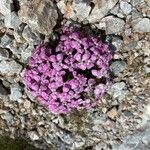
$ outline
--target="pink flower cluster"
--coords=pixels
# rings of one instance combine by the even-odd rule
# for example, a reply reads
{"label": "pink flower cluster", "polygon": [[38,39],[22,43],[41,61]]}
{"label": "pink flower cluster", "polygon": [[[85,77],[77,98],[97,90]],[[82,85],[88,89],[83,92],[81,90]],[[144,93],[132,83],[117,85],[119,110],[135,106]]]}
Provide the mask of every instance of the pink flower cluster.
{"label": "pink flower cluster", "polygon": [[109,61],[112,59],[112,55],[107,45],[97,38],[90,36],[86,36],[78,30],[77,32],[74,28],[69,28],[65,27],[61,33],[60,40],[58,44],[55,49],[47,48],[43,45],[38,46],[34,51],[31,57],[29,58],[28,65],[23,75],[23,81],[28,91],[35,97],[52,112],[56,114],[67,113],[76,108],[79,109],[84,108],[88,109],[95,106],[103,95],[109,85],[108,66]]}

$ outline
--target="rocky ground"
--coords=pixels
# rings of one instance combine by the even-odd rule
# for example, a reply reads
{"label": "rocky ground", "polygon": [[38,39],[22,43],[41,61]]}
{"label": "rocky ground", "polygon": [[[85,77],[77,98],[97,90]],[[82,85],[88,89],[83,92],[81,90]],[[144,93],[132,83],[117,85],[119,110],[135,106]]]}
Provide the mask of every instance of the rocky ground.
{"label": "rocky ground", "polygon": [[[16,137],[23,137],[39,149],[52,150],[142,150],[149,150],[150,148],[150,84],[150,7],[150,0],[59,0],[0,0],[0,135],[8,135],[13,138]],[[33,47],[43,40],[46,42],[57,38],[56,30],[62,25],[66,23],[72,23],[77,22],[84,26],[90,26],[91,29],[104,38],[111,46],[114,53],[113,60],[110,65],[110,69],[112,74],[113,83],[111,88],[105,95],[99,104],[96,108],[88,111],[76,111],[66,115],[56,115],[52,114],[36,102],[32,96],[25,90],[21,80],[20,74],[26,65],[27,59],[31,54]]]}

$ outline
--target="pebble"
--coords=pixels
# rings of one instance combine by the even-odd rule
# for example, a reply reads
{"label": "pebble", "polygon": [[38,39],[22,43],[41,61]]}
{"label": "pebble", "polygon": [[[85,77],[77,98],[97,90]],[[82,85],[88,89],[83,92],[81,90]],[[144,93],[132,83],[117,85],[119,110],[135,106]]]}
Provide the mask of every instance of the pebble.
{"label": "pebble", "polygon": [[150,32],[150,19],[148,18],[143,18],[139,19],[139,21],[135,24],[133,26],[134,32],[145,33],[146,33]]}
{"label": "pebble", "polygon": [[15,29],[17,29],[21,23],[20,19],[19,18],[15,12],[12,12],[6,15],[4,20],[5,26],[5,27]]}
{"label": "pebble", "polygon": [[131,3],[130,5],[128,2],[121,1],[120,3],[120,7],[123,13],[126,15],[130,14],[130,13],[132,9]]}
{"label": "pebble", "polygon": [[13,37],[10,35],[6,34],[3,36],[2,37],[0,40],[0,46],[5,48],[12,43]]}
{"label": "pebble", "polygon": [[101,22],[103,22],[107,25],[105,25],[106,30],[106,34],[117,34],[123,32],[125,24],[124,20],[117,17],[115,17],[111,15],[109,16],[108,16],[102,19]]}
{"label": "pebble", "polygon": [[22,68],[22,66],[13,60],[7,61],[4,60],[0,62],[0,73],[5,74],[9,75],[7,76],[12,75],[19,74],[21,72]]}
{"label": "pebble", "polygon": [[13,1],[11,0],[0,0],[0,13],[4,14],[2,15],[6,15],[10,13],[11,13],[11,12],[14,8],[12,4],[13,4]]}
{"label": "pebble", "polygon": [[11,93],[9,97],[10,97],[10,100],[15,101],[19,101],[22,96],[21,87],[20,88],[19,84],[15,84],[11,85]]}
{"label": "pebble", "polygon": [[6,112],[2,115],[3,119],[5,119],[6,120],[8,124],[12,124],[13,122],[14,117],[10,112]]}
{"label": "pebble", "polygon": [[113,107],[112,109],[107,112],[107,116],[112,119],[114,120],[118,114],[116,107]]}
{"label": "pebble", "polygon": [[29,131],[31,132],[28,132],[29,136],[31,139],[31,140],[35,141],[40,139],[37,133],[38,132],[33,131]]}
{"label": "pebble", "polygon": [[126,69],[127,65],[125,61],[115,61],[110,65],[110,69],[112,73],[116,76],[120,75],[118,74],[120,73]]}
{"label": "pebble", "polygon": [[0,49],[0,61],[5,60],[7,60],[9,57],[9,53],[7,49],[1,48]]}
{"label": "pebble", "polygon": [[[21,21],[28,24],[33,31],[37,31],[43,34],[48,35],[50,34],[53,28],[56,24],[57,18],[58,18],[57,9],[55,5],[52,1],[47,0],[44,0],[40,1],[33,1],[31,4],[30,1],[21,1],[20,4],[19,17]],[[36,8],[36,12],[35,10]]]}
{"label": "pebble", "polygon": [[125,99],[126,96],[128,92],[127,92],[126,88],[126,84],[123,82],[118,82],[112,85],[110,91],[109,89],[108,93],[113,96],[114,100],[115,99],[117,98],[119,101],[123,101],[121,100]]}
{"label": "pebble", "polygon": [[25,109],[29,109],[31,105],[31,102],[27,100],[26,100],[23,105]]}

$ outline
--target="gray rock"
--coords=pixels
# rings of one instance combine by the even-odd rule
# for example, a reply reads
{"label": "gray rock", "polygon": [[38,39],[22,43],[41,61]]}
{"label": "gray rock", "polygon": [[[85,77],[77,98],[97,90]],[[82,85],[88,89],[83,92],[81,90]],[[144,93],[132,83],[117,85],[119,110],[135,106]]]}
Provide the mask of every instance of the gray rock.
{"label": "gray rock", "polygon": [[0,46],[5,48],[12,42],[13,38],[11,35],[5,34],[0,40]]}
{"label": "gray rock", "polygon": [[145,1],[143,0],[132,0],[132,5],[135,6],[139,5],[143,2]]}
{"label": "gray rock", "polygon": [[130,14],[130,13],[132,9],[131,3],[130,5],[128,2],[121,1],[120,3],[120,7],[123,13],[126,15]]}
{"label": "gray rock", "polygon": [[32,141],[40,140],[39,139],[39,137],[36,131],[30,131],[28,134]]}
{"label": "gray rock", "polygon": [[22,46],[21,49],[21,60],[24,64],[24,61],[26,63],[28,59],[31,55],[34,48],[33,47],[33,46],[28,45],[30,46],[26,46],[26,44]]}
{"label": "gray rock", "polygon": [[75,13],[76,11],[75,16],[81,21],[82,21],[86,18],[87,18],[90,12],[91,8],[90,6],[85,3],[81,2],[78,3],[74,2],[73,1],[73,6]]}
{"label": "gray rock", "polygon": [[0,73],[10,75],[10,76],[15,74],[19,74],[21,72],[22,68],[22,66],[13,60],[7,61],[4,60],[0,62]]}
{"label": "gray rock", "polygon": [[78,17],[79,21],[82,21],[87,18],[90,12],[91,8],[88,4],[87,6],[87,3],[83,3],[82,1],[73,1],[71,9],[70,8],[69,12],[66,12],[66,7],[67,7],[65,2],[66,1],[62,0],[58,2],[57,5],[58,7],[65,16],[65,17],[69,19],[70,18],[74,20],[77,20]]}
{"label": "gray rock", "polygon": [[108,16],[102,19],[97,27],[100,29],[102,29],[102,26],[105,31],[106,29],[106,34],[115,34],[122,33],[124,29],[125,24],[124,20],[121,19],[113,16],[111,15],[112,16]]}
{"label": "gray rock", "polygon": [[97,0],[92,1],[94,2],[95,6],[92,10],[92,11],[88,17],[87,18],[90,23],[98,22],[99,21],[106,15],[107,15],[108,12],[115,6],[118,1],[119,0],[107,0],[107,2],[104,0],[99,1]]}
{"label": "gray rock", "polygon": [[2,15],[7,15],[8,14],[14,9],[12,3],[13,5],[13,1],[11,0],[0,0],[0,13],[4,14]]}
{"label": "gray rock", "polygon": [[0,61],[5,60],[7,60],[9,57],[9,53],[7,49],[0,48]]}
{"label": "gray rock", "polygon": [[[115,47],[114,50],[120,50],[121,47],[123,43],[123,40],[118,36],[107,35],[106,37],[106,41],[111,42],[114,47]],[[113,50],[113,49],[112,48],[112,50]]]}
{"label": "gray rock", "polygon": [[117,98],[119,101],[125,100],[124,99],[126,96],[128,92],[126,88],[126,84],[123,82],[120,82],[116,83],[112,85],[110,90],[108,92],[112,97],[113,95],[114,100],[115,99]]}
{"label": "gray rock", "polygon": [[144,33],[149,32],[150,32],[150,19],[148,18],[141,18],[141,19],[137,21],[138,22],[133,24],[133,28],[134,32]]}
{"label": "gray rock", "polygon": [[5,16],[4,23],[5,21],[5,27],[15,29],[17,29],[21,23],[20,19],[19,18],[15,12],[12,12],[6,15]]}
{"label": "gray rock", "polygon": [[25,27],[22,33],[23,38],[28,42],[33,44],[37,44],[41,41],[40,34],[36,32],[33,32],[29,26],[25,26]]}
{"label": "gray rock", "polygon": [[9,112],[7,112],[3,114],[2,116],[3,120],[4,118],[8,124],[12,124],[14,121],[14,116]]}
{"label": "gray rock", "polygon": [[0,12],[0,29],[1,29],[5,26],[4,23],[4,14],[3,16]]}
{"label": "gray rock", "polygon": [[13,84],[9,87],[11,88],[11,93],[9,97],[10,97],[10,100],[15,101],[19,101],[22,96],[21,87],[17,84]]}
{"label": "gray rock", "polygon": [[53,28],[56,24],[56,19],[57,21],[58,16],[57,12],[56,7],[53,3],[52,1],[46,0],[35,0],[31,1],[21,1],[20,4],[20,9],[19,14],[21,21],[26,23],[30,26],[32,30],[34,30],[38,31],[43,34],[48,35],[50,34]]}
{"label": "gray rock", "polygon": [[124,70],[127,66],[127,64],[123,61],[115,61],[111,64],[110,68],[111,72],[116,76]]}
{"label": "gray rock", "polygon": [[125,23],[124,20],[121,19],[113,16],[109,16],[105,18],[106,20],[106,33],[108,34],[112,34],[116,33],[123,32]]}
{"label": "gray rock", "polygon": [[142,136],[142,141],[145,145],[149,145],[150,148],[150,129],[147,129],[145,132],[143,138]]}

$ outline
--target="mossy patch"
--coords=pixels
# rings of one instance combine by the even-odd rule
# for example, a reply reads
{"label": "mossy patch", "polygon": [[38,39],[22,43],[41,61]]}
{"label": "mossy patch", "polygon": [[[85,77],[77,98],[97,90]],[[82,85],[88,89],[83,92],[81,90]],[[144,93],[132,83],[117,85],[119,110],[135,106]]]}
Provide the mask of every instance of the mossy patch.
{"label": "mossy patch", "polygon": [[39,150],[29,144],[24,140],[22,138],[12,139],[8,137],[4,136],[5,137],[1,136],[0,137],[0,150]]}

